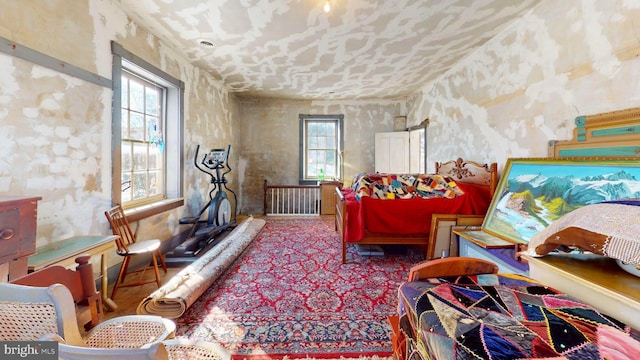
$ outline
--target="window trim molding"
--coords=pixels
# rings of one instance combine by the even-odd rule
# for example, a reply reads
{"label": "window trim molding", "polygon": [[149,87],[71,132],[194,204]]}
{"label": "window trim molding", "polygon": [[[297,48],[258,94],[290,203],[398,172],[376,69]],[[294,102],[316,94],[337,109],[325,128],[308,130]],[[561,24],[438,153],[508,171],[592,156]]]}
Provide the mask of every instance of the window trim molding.
{"label": "window trim molding", "polygon": [[344,150],[344,114],[330,115],[299,114],[299,185],[315,185],[319,182],[316,180],[309,180],[304,178],[305,154],[305,122],[309,120],[338,120],[338,135],[339,135],[337,152],[338,168],[338,178],[341,179],[343,175],[343,163],[342,154]]}
{"label": "window trim molding", "polygon": [[[127,68],[129,64],[151,77],[159,78],[171,87],[166,94],[167,103],[177,101],[177,105],[173,110],[167,107],[165,116],[169,119],[173,118],[179,119],[178,124],[166,124],[167,146],[164,151],[173,151],[176,155],[167,157],[165,173],[166,193],[167,198],[156,202],[129,209],[125,209],[125,213],[129,213],[138,220],[147,217],[184,205],[182,195],[183,189],[184,159],[184,149],[183,145],[184,133],[184,94],[185,86],[184,82],[171,76],[143,59],[125,49],[113,40],[111,46],[113,58],[112,67],[112,141],[111,146],[112,152],[112,174],[120,174],[121,162],[121,111],[122,105],[121,96],[114,96],[122,93],[121,79],[123,66]],[[112,204],[121,204],[121,185],[114,175],[112,182]],[[170,172],[170,168],[176,170]],[[170,140],[173,145],[169,145]]]}

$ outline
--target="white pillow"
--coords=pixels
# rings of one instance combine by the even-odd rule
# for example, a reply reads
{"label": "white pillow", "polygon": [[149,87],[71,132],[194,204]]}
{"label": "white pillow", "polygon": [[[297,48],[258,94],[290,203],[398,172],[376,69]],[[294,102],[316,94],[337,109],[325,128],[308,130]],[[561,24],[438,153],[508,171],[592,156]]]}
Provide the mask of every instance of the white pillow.
{"label": "white pillow", "polygon": [[[640,206],[617,203],[596,203],[598,204],[587,205],[570,212],[533,236],[528,245],[527,255],[534,256],[544,256],[555,247],[562,245],[570,246],[616,259],[629,264],[640,264]],[[589,232],[589,236],[579,237],[567,237],[562,231],[571,228],[575,228]]]}

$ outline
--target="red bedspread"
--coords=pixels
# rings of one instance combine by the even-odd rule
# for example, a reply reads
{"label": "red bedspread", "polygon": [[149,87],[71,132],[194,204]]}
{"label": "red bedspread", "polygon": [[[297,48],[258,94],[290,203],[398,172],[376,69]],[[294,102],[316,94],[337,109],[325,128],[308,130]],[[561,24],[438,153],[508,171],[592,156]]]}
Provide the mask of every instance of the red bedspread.
{"label": "red bedspread", "polygon": [[360,201],[356,199],[354,190],[350,188],[343,189],[346,205],[346,222],[344,238],[348,242],[358,242],[368,233],[378,233],[411,235],[416,234],[427,235],[430,230],[432,214],[461,214],[466,215],[485,214],[490,204],[492,195],[488,189],[484,187],[466,184],[457,184],[465,194],[452,199],[444,198],[436,198],[424,199],[420,198],[387,200],[362,197]]}

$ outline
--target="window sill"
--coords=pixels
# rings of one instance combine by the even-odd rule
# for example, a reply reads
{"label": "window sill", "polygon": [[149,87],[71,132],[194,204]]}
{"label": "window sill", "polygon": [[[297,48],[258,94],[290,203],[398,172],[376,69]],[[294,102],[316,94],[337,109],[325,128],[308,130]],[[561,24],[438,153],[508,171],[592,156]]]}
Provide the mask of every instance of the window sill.
{"label": "window sill", "polygon": [[161,201],[146,205],[135,207],[128,209],[124,210],[125,215],[126,215],[129,222],[133,222],[156,215],[161,213],[184,205],[184,198],[177,198],[175,199],[169,199]]}

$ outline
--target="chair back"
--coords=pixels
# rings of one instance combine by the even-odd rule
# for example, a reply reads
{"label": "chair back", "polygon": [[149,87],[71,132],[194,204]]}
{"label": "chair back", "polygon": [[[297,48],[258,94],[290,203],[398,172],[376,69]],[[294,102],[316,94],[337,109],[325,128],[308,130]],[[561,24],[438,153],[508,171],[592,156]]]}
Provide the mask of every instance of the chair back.
{"label": "chair back", "polygon": [[117,317],[99,324],[82,337],[77,326],[75,305],[70,291],[63,284],[54,284],[47,287],[38,287],[5,283],[0,283],[0,341],[58,341],[59,359],[68,360],[111,359],[134,360],[138,359],[159,360],[170,359],[163,341],[174,336],[175,323],[167,319],[150,315],[134,315]]}
{"label": "chair back", "polygon": [[74,345],[83,343],[77,324],[75,305],[70,291],[64,285],[56,284],[46,287],[37,287],[5,283],[0,283],[0,334],[0,341],[35,341],[47,334],[56,334],[64,338],[67,343]]}
{"label": "chair back", "polygon": [[447,277],[468,276],[483,274],[498,274],[499,268],[497,265],[489,261],[477,258],[467,257],[449,257],[432,260],[430,260],[417,264],[410,268],[409,277],[409,281],[416,281],[427,278]]}
{"label": "chair back", "polygon": [[121,206],[119,204],[105,211],[105,215],[111,226],[113,235],[120,236],[116,239],[117,253],[123,255],[129,253],[128,247],[136,241],[135,233],[132,230]]}
{"label": "chair back", "polygon": [[[115,359],[128,360],[166,360],[170,359],[169,355],[164,344],[159,342],[141,348],[131,349],[112,349],[72,346],[60,342],[58,351],[59,359],[66,360],[111,360]],[[191,357],[186,357],[183,359],[191,359]]]}

